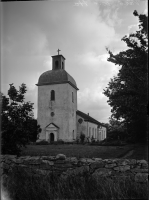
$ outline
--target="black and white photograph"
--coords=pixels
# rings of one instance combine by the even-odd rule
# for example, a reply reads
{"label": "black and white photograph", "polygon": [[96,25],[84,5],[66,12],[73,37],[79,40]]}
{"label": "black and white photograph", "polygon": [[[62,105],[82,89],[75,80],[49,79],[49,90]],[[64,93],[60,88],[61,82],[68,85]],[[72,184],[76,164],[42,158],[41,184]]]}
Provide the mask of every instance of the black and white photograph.
{"label": "black and white photograph", "polygon": [[148,67],[148,0],[57,0],[17,1],[2,0],[0,9],[1,35],[1,71],[0,110],[1,114],[0,123],[1,142],[0,146],[1,200],[7,200],[69,200],[95,200],[148,199]]}

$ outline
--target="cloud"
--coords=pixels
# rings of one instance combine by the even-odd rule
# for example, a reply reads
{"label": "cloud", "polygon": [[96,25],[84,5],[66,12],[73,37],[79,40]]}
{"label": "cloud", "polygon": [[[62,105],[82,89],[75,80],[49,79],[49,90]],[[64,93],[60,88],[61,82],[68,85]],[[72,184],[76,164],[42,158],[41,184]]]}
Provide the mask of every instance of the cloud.
{"label": "cloud", "polygon": [[110,110],[111,110],[110,106],[107,103],[107,99],[104,95],[103,93],[103,89],[99,86],[96,84],[90,88],[86,88],[83,90],[78,92],[78,109],[82,109],[80,110],[86,113],[90,113],[90,117],[91,116],[99,121],[103,122],[107,122],[111,114]]}
{"label": "cloud", "polygon": [[78,63],[87,70],[88,70],[89,75],[91,73],[93,73],[97,78],[99,73],[100,75],[100,79],[106,79],[106,81],[114,75],[116,75],[120,67],[106,60],[109,58],[109,54],[105,53],[106,54],[97,55],[93,52],[89,52],[89,53],[84,54],[77,57]]}
{"label": "cloud", "polygon": [[[113,64],[113,63],[106,61],[109,56],[107,53],[99,55],[94,54],[96,53],[91,52],[86,54],[78,56],[77,58],[78,64],[79,62],[81,67],[85,69],[86,73],[85,72],[86,79],[90,79],[92,80],[88,82],[86,81],[83,88],[81,83],[81,87],[78,93],[78,109],[80,109],[84,112],[89,112],[92,116],[93,117],[102,122],[107,122],[111,114],[110,109],[111,111],[111,107],[110,107],[107,102],[108,98],[103,94],[103,90],[107,87],[110,80],[113,76],[117,74],[120,68],[120,67]],[[79,88],[79,83],[78,86]]]}
{"label": "cloud", "polygon": [[143,13],[144,15],[145,13],[148,17],[148,10],[146,8]]}
{"label": "cloud", "polygon": [[139,30],[139,23],[135,24],[133,24],[128,26],[128,30],[130,34],[131,33],[135,32]]}

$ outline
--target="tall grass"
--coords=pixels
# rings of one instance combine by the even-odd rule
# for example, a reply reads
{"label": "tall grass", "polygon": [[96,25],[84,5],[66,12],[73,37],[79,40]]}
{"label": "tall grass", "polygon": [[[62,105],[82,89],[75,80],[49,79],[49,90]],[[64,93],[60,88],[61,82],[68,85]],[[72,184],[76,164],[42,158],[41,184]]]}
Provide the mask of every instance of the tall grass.
{"label": "tall grass", "polygon": [[10,198],[10,200],[47,200],[54,199],[58,200],[67,199],[95,199],[99,200],[122,199],[147,199],[148,197],[147,184],[140,184],[135,182],[130,179],[126,178],[120,178],[112,179],[104,177],[100,178],[92,177],[85,173],[83,177],[77,176],[73,177],[73,176],[63,179],[53,174],[46,176],[36,175],[29,172],[22,168],[14,168],[11,173],[3,177],[3,189],[7,194]]}

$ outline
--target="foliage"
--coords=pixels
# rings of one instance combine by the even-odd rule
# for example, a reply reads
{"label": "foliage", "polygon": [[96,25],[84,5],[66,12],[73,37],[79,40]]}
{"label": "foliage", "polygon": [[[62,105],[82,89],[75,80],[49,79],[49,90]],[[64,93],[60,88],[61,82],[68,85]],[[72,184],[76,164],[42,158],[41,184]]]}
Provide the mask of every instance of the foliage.
{"label": "foliage", "polygon": [[140,140],[145,141],[147,136],[146,134],[147,132],[147,67],[148,45],[148,41],[147,22],[148,18],[146,15],[138,14],[137,11],[134,11],[134,15],[138,17],[140,22],[138,31],[122,38],[122,39],[127,45],[128,49],[119,53],[115,55],[108,49],[109,55],[108,61],[120,66],[121,68],[116,76],[112,79],[110,81],[108,85],[104,91],[104,94],[109,98],[108,103],[112,108],[111,113],[112,111],[112,117],[124,123],[127,132],[132,139],[136,141]]}
{"label": "foliage", "polygon": [[147,199],[148,193],[147,184],[141,184],[134,182],[131,178],[119,177],[113,179],[105,177],[92,177],[86,173],[82,176],[69,176],[65,179],[60,178],[53,174],[45,176],[34,174],[29,171],[22,168],[14,168],[8,176],[4,176],[3,182],[2,193],[3,196],[5,190],[10,199],[14,200],[16,199],[20,200],[33,199],[39,200],[52,199],[58,199],[56,200],[65,199],[104,199],[102,200],[111,199]]}
{"label": "foliage", "polygon": [[85,135],[86,134],[82,133],[80,135],[81,142],[83,143],[85,139]]}
{"label": "foliage", "polygon": [[29,141],[33,141],[32,142],[36,141],[38,134],[41,130],[37,122],[38,121],[33,118],[33,103],[27,102],[24,101],[24,96],[27,90],[25,84],[21,84],[18,91],[13,84],[10,84],[10,89],[9,87],[8,94],[9,98],[8,98],[2,94],[1,95],[1,104],[2,102],[1,111],[1,120],[2,124],[1,128],[2,148],[2,153],[5,154],[15,154],[19,155],[20,152],[22,147],[26,145]]}

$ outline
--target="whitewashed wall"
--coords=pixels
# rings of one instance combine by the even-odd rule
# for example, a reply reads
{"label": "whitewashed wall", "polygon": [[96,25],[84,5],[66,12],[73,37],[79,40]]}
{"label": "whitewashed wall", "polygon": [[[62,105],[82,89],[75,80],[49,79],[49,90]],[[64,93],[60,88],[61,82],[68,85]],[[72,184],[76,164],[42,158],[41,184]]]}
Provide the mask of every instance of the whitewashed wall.
{"label": "whitewashed wall", "polygon": [[[38,109],[37,116],[38,124],[41,126],[42,130],[39,140],[46,140],[46,131],[45,127],[51,123],[55,124],[59,127],[59,131],[57,135],[57,139],[61,139],[65,141],[68,141],[73,140],[74,135],[76,135],[76,120],[77,100],[77,90],[74,88],[68,83],[63,83],[65,84],[46,85],[42,86],[38,86]],[[55,101],[50,101],[51,90],[55,90]],[[72,91],[74,95],[74,102],[72,102]],[[52,117],[50,112],[54,112],[55,115]],[[74,133],[73,135],[73,131],[74,129]]]}

